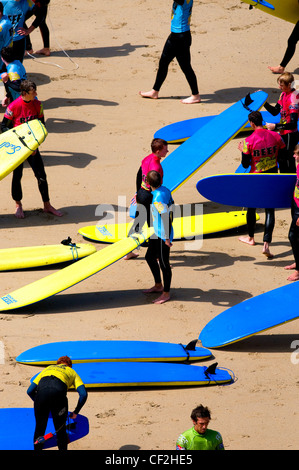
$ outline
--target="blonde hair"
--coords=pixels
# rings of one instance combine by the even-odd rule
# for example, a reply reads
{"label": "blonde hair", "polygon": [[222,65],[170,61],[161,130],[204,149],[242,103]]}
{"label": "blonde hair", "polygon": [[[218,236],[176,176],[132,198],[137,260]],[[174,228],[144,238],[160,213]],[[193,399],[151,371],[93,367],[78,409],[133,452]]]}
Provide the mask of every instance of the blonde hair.
{"label": "blonde hair", "polygon": [[278,83],[282,82],[283,83],[286,85],[289,85],[293,83],[294,81],[294,75],[289,72],[284,72],[278,77],[277,82]]}

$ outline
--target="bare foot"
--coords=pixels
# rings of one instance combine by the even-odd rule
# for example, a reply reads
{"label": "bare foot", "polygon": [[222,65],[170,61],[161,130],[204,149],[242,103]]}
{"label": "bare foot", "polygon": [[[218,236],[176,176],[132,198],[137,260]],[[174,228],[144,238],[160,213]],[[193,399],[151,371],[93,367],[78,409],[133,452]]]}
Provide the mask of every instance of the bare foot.
{"label": "bare foot", "polygon": [[162,304],[170,300],[170,296],[169,293],[167,293],[163,292],[162,295],[155,300],[154,299],[153,303],[158,304]]}
{"label": "bare foot", "polygon": [[252,246],[255,245],[255,242],[253,237],[245,236],[243,237],[239,237],[239,241],[243,242],[244,243],[248,244]]}
{"label": "bare foot", "polygon": [[269,245],[269,244],[270,243],[266,242],[265,241],[263,251],[262,253],[269,259],[273,259],[274,255],[270,252]]}
{"label": "bare foot", "polygon": [[34,52],[36,54],[48,56],[50,56],[50,49],[48,48],[43,48],[39,50]]}
{"label": "bare foot", "polygon": [[134,259],[138,257],[140,255],[133,253],[135,252],[132,252],[128,254],[122,259],[127,260]]}
{"label": "bare foot", "polygon": [[44,203],[44,212],[49,213],[50,213],[56,216],[60,217],[64,214],[61,211],[57,210],[48,202],[49,203]]}
{"label": "bare foot", "polygon": [[296,270],[292,275],[287,278],[287,280],[292,281],[298,281],[299,279],[299,271]]}
{"label": "bare foot", "polygon": [[272,73],[277,74],[282,74],[284,71],[285,70],[284,67],[280,66],[278,66],[272,67],[268,66],[268,69],[271,70]]}
{"label": "bare foot", "polygon": [[149,289],[143,290],[143,293],[147,294],[148,293],[158,293],[163,292],[163,286],[162,284],[158,284]]}
{"label": "bare foot", "polygon": [[145,98],[158,99],[158,91],[156,91],[153,89],[147,92],[144,92],[140,91],[139,94],[143,97]]}
{"label": "bare foot", "polygon": [[15,214],[16,218],[23,219],[24,217],[24,213],[22,208],[22,204],[17,204],[16,207]]}
{"label": "bare foot", "polygon": [[201,99],[199,95],[191,95],[191,96],[185,99],[181,100],[182,103],[187,104],[191,104],[200,103],[201,101]]}
{"label": "bare foot", "polygon": [[284,268],[286,270],[291,270],[296,269],[296,263],[292,263],[294,264],[289,265]]}

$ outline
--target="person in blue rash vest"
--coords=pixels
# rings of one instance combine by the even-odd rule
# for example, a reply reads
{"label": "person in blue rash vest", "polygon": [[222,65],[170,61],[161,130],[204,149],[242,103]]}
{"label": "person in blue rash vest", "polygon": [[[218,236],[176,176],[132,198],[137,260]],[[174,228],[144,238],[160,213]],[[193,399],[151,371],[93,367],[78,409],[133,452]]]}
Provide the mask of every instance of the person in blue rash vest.
{"label": "person in blue rash vest", "polygon": [[[152,303],[161,304],[167,302],[170,298],[170,288],[172,276],[171,267],[169,261],[170,249],[172,245],[173,236],[172,217],[172,206],[174,203],[169,189],[161,185],[161,175],[155,171],[150,171],[147,175],[147,182],[151,185],[153,200],[152,198],[151,210],[153,221],[153,226],[155,233],[149,240],[149,244],[145,258],[154,278],[155,283],[153,287],[143,291],[145,294],[158,293],[162,294]],[[161,275],[160,268],[163,275],[163,285],[161,281]]]}
{"label": "person in blue rash vest", "polygon": [[193,0],[174,0],[172,8],[171,32],[165,43],[160,60],[155,82],[152,90],[145,92],[140,91],[139,93],[142,97],[147,98],[157,99],[159,94],[160,89],[167,76],[169,65],[175,57],[187,80],[191,90],[192,95],[180,101],[186,104],[200,103],[201,99],[199,94],[197,80],[195,73],[191,65],[191,58],[190,49],[192,41],[190,29],[190,23],[193,4]]}
{"label": "person in blue rash vest", "polygon": [[8,16],[12,23],[14,29],[13,42],[13,46],[14,58],[23,62],[25,52],[26,42],[26,36],[30,34],[34,29],[38,27],[44,18],[44,14],[43,10],[37,10],[35,14],[35,18],[32,24],[28,29],[24,27],[24,25],[27,13],[34,8],[34,4],[32,0],[2,0],[4,8],[4,14]]}
{"label": "person in blue rash vest", "polygon": [[20,88],[21,82],[27,79],[27,75],[26,70],[22,63],[18,60],[13,60],[13,52],[11,47],[6,47],[1,50],[1,58],[6,66],[7,71],[1,74],[1,79],[4,84],[6,92],[6,96],[2,102],[2,106],[5,107],[10,103],[20,96],[21,93]]}
{"label": "person in blue rash vest", "polygon": [[72,360],[67,356],[61,356],[55,365],[51,365],[46,368],[36,377],[28,388],[27,393],[34,402],[34,409],[36,424],[34,435],[34,450],[42,450],[43,446],[43,440],[38,438],[42,438],[46,430],[49,413],[51,412],[57,436],[58,450],[67,450],[68,440],[66,430],[66,422],[68,415],[68,408],[67,391],[72,385],[77,390],[79,397],[77,405],[74,411],[70,416],[72,419],[76,419],[77,415],[87,400],[87,392],[83,383],[80,377],[72,368]]}

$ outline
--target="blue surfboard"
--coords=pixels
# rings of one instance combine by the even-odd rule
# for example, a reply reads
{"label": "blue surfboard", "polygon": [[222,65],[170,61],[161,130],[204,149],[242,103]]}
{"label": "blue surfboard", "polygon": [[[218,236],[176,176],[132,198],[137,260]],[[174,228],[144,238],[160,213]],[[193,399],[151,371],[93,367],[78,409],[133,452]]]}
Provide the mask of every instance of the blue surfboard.
{"label": "blue surfboard", "polygon": [[215,348],[223,347],[279,325],[289,322],[298,318],[299,314],[296,308],[296,301],[299,291],[299,282],[294,283],[275,289],[244,301],[228,309],[221,313],[213,319],[204,327],[199,336],[199,339],[204,347]]}
{"label": "blue surfboard", "polygon": [[[0,450],[33,450],[35,423],[34,411],[33,408],[5,408],[0,410]],[[68,418],[67,423],[67,431],[69,442],[73,442],[85,436],[89,433],[89,425],[88,418],[79,414],[75,420]],[[54,433],[53,437],[45,441],[44,445],[44,449],[56,447],[57,443],[52,417],[50,416],[45,434]]]}
{"label": "blue surfboard", "polygon": [[260,109],[266,100],[268,95],[262,91],[258,91],[247,96],[230,107],[217,116],[194,134],[191,138],[186,141],[166,158],[161,163],[164,172],[163,183],[171,192],[175,191],[199,170],[205,164],[240,131],[248,121],[248,114],[252,111]]}
{"label": "blue surfboard", "polygon": [[[183,142],[188,139],[204,126],[212,121],[218,115],[213,115],[209,116],[205,116],[181,121],[170,124],[161,128],[154,133],[154,138],[160,138],[166,140],[170,144],[175,144]],[[280,114],[277,116],[272,116],[268,111],[262,111],[261,113],[263,117],[264,122],[273,123],[280,123]],[[240,131],[253,131],[248,121]],[[299,128],[299,122],[298,124],[298,130]]]}
{"label": "blue surfboard", "polygon": [[[87,388],[126,387],[160,387],[189,386],[205,386],[226,384],[232,382],[233,377],[228,370],[216,367],[213,371],[212,365],[208,367],[204,366],[158,362],[154,363],[148,362],[95,362],[91,363],[84,363],[74,364],[73,368],[78,374]],[[31,379],[33,381],[36,376]]]}
{"label": "blue surfboard", "polygon": [[16,359],[16,362],[35,365],[44,365],[55,364],[58,358],[65,355],[69,356],[73,363],[90,362],[121,361],[131,361],[170,362],[193,361],[209,359],[213,355],[210,351],[204,348],[195,346],[197,340],[191,342],[187,345],[160,342],[142,341],[112,341],[99,340],[83,341],[74,341],[58,342],[43,344],[29,349],[20,354]]}
{"label": "blue surfboard", "polygon": [[208,200],[218,203],[226,205],[257,208],[290,208],[291,206],[296,180],[296,174],[273,174],[257,173],[238,174],[213,175],[202,179],[197,182],[196,187],[199,193]]}

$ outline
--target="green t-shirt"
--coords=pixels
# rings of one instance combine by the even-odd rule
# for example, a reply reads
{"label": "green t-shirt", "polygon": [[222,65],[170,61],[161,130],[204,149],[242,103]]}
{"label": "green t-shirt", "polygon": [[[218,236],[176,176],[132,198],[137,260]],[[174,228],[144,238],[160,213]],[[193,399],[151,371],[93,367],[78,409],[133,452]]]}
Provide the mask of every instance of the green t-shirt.
{"label": "green t-shirt", "polygon": [[200,434],[192,427],[180,435],[176,443],[176,449],[179,450],[224,450],[223,440],[220,434],[216,431],[214,431],[209,429],[208,428],[204,434]]}

